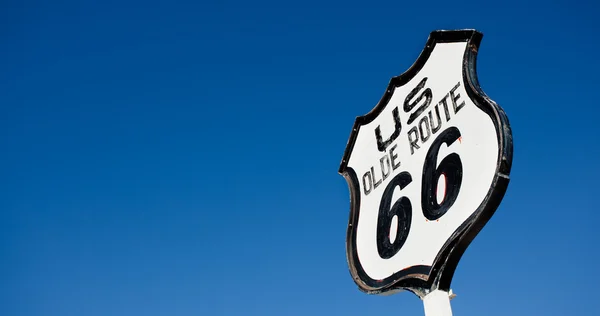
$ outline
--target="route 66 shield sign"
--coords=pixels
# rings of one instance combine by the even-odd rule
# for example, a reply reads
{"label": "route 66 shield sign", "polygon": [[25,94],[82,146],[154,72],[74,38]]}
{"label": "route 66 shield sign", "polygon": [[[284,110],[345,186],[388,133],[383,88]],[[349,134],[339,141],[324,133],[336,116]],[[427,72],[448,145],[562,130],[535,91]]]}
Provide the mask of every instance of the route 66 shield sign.
{"label": "route 66 shield sign", "polygon": [[356,118],[339,170],[350,186],[351,207],[346,246],[348,262],[352,277],[361,290],[373,294],[408,290],[422,297],[432,290],[439,289],[448,291],[457,264],[468,245],[491,217],[500,203],[507,188],[512,161],[512,135],[507,117],[502,109],[486,95],[479,86],[476,71],[476,58],[482,34],[474,30],[432,31],[424,49],[414,64],[402,75],[392,78],[385,93],[377,105],[367,114]]}

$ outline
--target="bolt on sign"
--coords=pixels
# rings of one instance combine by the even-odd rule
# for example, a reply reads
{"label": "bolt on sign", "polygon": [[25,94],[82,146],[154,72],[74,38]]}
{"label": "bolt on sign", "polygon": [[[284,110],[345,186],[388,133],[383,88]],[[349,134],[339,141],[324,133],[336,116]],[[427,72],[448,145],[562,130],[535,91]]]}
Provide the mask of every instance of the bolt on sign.
{"label": "bolt on sign", "polygon": [[422,298],[436,290],[448,292],[455,269],[464,251],[497,209],[507,188],[512,161],[512,133],[505,112],[483,92],[478,83],[476,69],[476,57],[483,34],[474,30],[456,30],[452,31],[435,31],[431,33],[425,47],[416,61],[405,73],[393,78],[379,103],[367,114],[356,118],[339,170],[349,184],[351,207],[346,246],[348,263],[353,279],[362,291],[372,294],[409,290]]}

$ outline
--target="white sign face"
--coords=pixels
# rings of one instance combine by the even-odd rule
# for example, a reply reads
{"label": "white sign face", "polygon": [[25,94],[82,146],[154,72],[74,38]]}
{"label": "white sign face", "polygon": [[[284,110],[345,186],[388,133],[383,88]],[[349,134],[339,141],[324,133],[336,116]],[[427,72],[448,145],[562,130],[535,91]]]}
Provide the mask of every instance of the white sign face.
{"label": "white sign face", "polygon": [[453,273],[464,250],[494,212],[501,200],[507,187],[512,157],[512,138],[508,121],[503,111],[480,90],[476,79],[475,62],[478,46],[482,35],[475,31],[433,31],[425,49],[417,61],[406,73],[393,79],[379,104],[369,114],[357,118],[340,170],[348,181],[351,191],[351,216],[348,230],[347,253],[351,272],[356,282],[362,290],[371,293],[383,293],[391,290],[406,289],[418,293],[437,288],[449,288]]}

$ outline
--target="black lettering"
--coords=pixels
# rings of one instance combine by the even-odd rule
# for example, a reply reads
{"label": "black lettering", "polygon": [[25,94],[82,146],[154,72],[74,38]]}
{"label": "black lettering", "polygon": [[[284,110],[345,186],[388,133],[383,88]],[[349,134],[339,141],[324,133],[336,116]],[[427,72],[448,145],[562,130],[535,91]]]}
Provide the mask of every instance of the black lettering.
{"label": "black lettering", "polygon": [[[431,134],[429,123],[428,116],[423,116],[419,122],[418,127],[419,125],[419,130],[421,138],[421,142],[424,143],[427,141]],[[425,132],[423,129],[423,125],[425,125]],[[426,131],[426,135],[425,137],[425,133]]]}
{"label": "black lettering", "polygon": [[395,144],[390,150],[390,152],[391,164],[394,171],[401,165],[400,160],[396,165],[395,161],[398,157],[398,155],[394,153],[395,149],[397,148],[397,144]]}
{"label": "black lettering", "polygon": [[375,189],[382,183],[382,179],[376,180],[374,169],[374,167],[371,167],[371,172],[373,179],[374,189]]}
{"label": "black lettering", "polygon": [[[414,154],[414,150],[413,148],[419,149],[420,148],[418,144],[417,143],[419,139],[418,131],[416,125],[409,130],[408,135],[409,144],[410,144],[411,155]],[[414,138],[411,137],[411,133],[412,134]]]}
{"label": "black lettering", "polygon": [[[382,175],[382,179],[385,180],[391,173],[390,161],[388,156],[386,155],[381,158],[380,159],[380,164]],[[387,168],[387,172],[386,173],[386,168]],[[387,167],[386,167],[385,165],[387,165]],[[384,163],[385,160],[385,164]]]}
{"label": "black lettering", "polygon": [[[362,178],[363,182],[363,188],[365,195],[367,195],[372,191],[373,187],[373,181],[370,170],[369,172],[368,170],[363,176]],[[367,176],[368,178],[368,183],[367,180]]]}
{"label": "black lettering", "polygon": [[454,111],[455,115],[463,106],[464,108],[465,103],[464,101],[461,103],[457,105],[457,103],[456,101],[460,98],[460,94],[454,94],[456,90],[460,86],[460,82],[458,82],[451,90],[450,92],[452,104],[453,104]]}
{"label": "black lettering", "polygon": [[426,82],[428,78],[424,77],[414,89],[409,93],[405,99],[403,108],[406,113],[410,112],[424,97],[426,101],[415,111],[410,115],[408,119],[407,124],[411,124],[419,115],[425,111],[430,104],[433,96],[430,88],[426,88],[413,103],[410,102],[419,91],[424,88]]}
{"label": "black lettering", "polygon": [[[384,192],[380,203],[377,223],[376,240],[377,248],[379,255],[382,259],[388,259],[394,256],[402,247],[406,241],[411,227],[412,209],[412,205],[408,197],[402,196],[392,204],[393,194],[397,186],[401,190],[413,181],[410,173],[405,171],[395,176],[389,183]],[[391,224],[394,217],[397,217],[396,236],[392,241],[390,238]]]}
{"label": "black lettering", "polygon": [[447,123],[450,119],[450,115],[448,107],[447,100],[446,100],[449,96],[449,94],[446,94],[442,100],[439,103],[443,105],[445,113],[446,121]]}
{"label": "black lettering", "polygon": [[395,129],[391,136],[387,140],[383,141],[379,124],[375,130],[376,137],[378,150],[381,152],[385,152],[386,148],[400,135],[401,129],[401,124],[398,107],[393,109],[393,116],[395,124]]}
{"label": "black lettering", "polygon": [[[429,118],[432,134],[435,134],[441,127],[441,119],[438,105],[436,104],[432,110],[430,110],[429,114]],[[432,114],[435,111],[437,119],[437,126],[435,126],[434,121],[435,121]]]}
{"label": "black lettering", "polygon": [[[459,193],[462,181],[463,169],[462,163],[460,157],[457,153],[452,153],[448,155],[437,165],[438,155],[440,147],[444,143],[448,146],[452,145],[455,141],[461,137],[461,132],[454,126],[443,131],[433,142],[426,156],[423,168],[423,177],[421,193],[421,205],[424,216],[431,221],[436,220],[443,216],[455,202]],[[444,174],[445,184],[445,194],[440,203],[437,199],[437,187],[440,176]]]}

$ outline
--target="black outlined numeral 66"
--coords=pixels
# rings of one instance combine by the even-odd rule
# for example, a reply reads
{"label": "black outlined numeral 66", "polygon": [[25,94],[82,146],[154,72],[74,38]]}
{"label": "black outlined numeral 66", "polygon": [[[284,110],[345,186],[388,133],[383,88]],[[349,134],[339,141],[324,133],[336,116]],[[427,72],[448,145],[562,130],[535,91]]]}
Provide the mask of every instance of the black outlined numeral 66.
{"label": "black outlined numeral 66", "polygon": [[[424,164],[421,193],[421,205],[424,216],[429,220],[436,220],[442,217],[455,202],[461,188],[463,169],[461,159],[457,153],[452,153],[447,156],[437,165],[439,150],[442,144],[451,145],[462,136],[457,127],[450,127],[445,130],[435,139],[427,153]],[[393,192],[397,186],[401,190],[412,182],[412,175],[408,172],[404,171],[394,177],[387,186],[382,196],[380,204],[377,225],[377,249],[381,258],[388,259],[392,257],[402,248],[409,234],[412,215],[412,205],[408,197],[402,196],[392,205]],[[441,201],[437,200],[438,183],[443,174],[445,182],[445,191]],[[396,216],[396,231],[395,238],[390,238],[391,226]]]}

